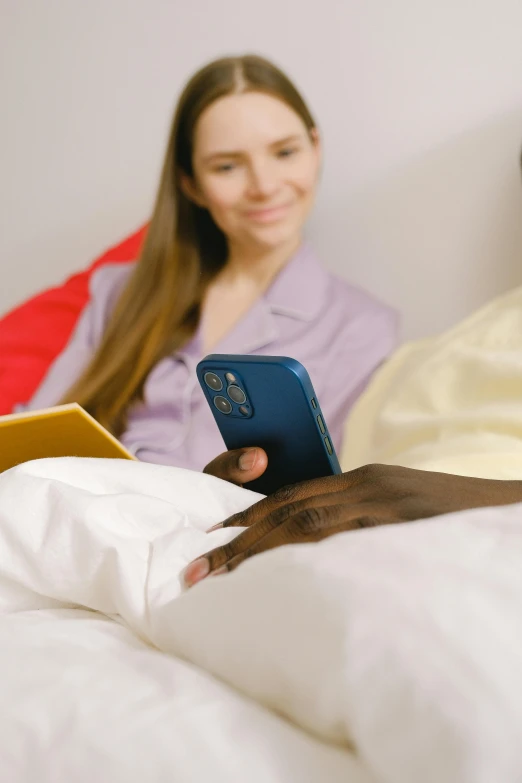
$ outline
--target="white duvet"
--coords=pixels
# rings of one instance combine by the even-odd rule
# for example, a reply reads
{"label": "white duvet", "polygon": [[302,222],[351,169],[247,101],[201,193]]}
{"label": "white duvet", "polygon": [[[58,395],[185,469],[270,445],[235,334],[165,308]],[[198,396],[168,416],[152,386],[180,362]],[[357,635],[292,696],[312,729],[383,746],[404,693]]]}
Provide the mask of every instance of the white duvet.
{"label": "white duvet", "polygon": [[314,545],[286,547],[252,559],[230,575],[210,578],[183,594],[178,574],[193,557],[231,538],[237,531],[204,532],[209,526],[258,499],[254,494],[201,474],[137,462],[70,459],[30,462],[0,476],[0,780],[12,783],[197,783],[205,781],[261,783],[514,783],[522,779],[522,506],[486,509],[419,523],[343,534]]}

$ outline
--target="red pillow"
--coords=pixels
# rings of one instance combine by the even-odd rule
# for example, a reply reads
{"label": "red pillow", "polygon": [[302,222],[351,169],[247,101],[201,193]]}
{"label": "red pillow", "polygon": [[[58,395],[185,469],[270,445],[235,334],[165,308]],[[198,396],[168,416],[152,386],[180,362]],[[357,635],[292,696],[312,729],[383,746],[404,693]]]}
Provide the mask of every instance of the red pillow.
{"label": "red pillow", "polygon": [[87,269],[71,277],[62,285],[48,290],[30,299],[0,319],[0,415],[10,413],[16,403],[26,401],[32,397],[51,363],[66,345],[78,319],[89,298],[89,280],[95,269],[106,263],[127,262],[137,259],[147,226],[143,227],[117,245],[109,249]]}

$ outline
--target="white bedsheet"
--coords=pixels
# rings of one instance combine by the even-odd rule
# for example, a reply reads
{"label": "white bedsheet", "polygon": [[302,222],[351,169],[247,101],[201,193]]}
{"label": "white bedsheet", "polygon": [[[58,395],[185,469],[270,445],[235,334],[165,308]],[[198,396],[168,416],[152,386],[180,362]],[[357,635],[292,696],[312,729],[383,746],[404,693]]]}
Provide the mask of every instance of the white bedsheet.
{"label": "white bedsheet", "polygon": [[15,783],[218,781],[326,783],[512,783],[522,778],[522,506],[486,509],[420,523],[344,534],[313,545],[286,547],[252,559],[231,575],[209,579],[182,595],[179,572],[190,559],[230,538],[236,531],[203,532],[212,524],[256,500],[255,495],[201,474],[132,462],[66,459],[31,462],[0,476],[0,780]]}

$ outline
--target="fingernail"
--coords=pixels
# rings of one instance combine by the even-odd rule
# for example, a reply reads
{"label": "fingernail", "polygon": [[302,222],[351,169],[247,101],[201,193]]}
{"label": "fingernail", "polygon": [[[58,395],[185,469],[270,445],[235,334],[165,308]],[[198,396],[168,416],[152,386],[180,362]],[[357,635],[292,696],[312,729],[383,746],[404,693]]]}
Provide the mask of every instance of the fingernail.
{"label": "fingernail", "polygon": [[188,565],[181,575],[182,580],[186,587],[190,587],[208,575],[210,569],[209,562],[206,558],[199,558]]}
{"label": "fingernail", "polygon": [[208,533],[212,532],[223,527],[223,522],[219,522],[221,523],[218,523],[213,526],[206,531]]}
{"label": "fingernail", "polygon": [[248,471],[254,466],[257,456],[255,448],[242,453],[238,460],[238,465],[241,470]]}

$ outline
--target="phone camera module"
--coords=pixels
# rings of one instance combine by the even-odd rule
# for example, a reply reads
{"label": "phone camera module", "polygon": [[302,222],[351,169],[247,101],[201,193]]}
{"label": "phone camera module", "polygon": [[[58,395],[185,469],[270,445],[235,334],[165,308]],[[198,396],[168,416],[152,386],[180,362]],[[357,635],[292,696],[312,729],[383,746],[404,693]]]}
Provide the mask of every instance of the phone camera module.
{"label": "phone camera module", "polygon": [[227,393],[230,398],[236,403],[242,405],[246,400],[246,396],[243,390],[239,386],[235,385],[230,385],[227,389]]}
{"label": "phone camera module", "polygon": [[223,384],[220,378],[215,374],[211,372],[207,372],[204,376],[204,380],[207,386],[214,391],[221,391],[223,387]]}
{"label": "phone camera module", "polygon": [[230,414],[232,410],[232,406],[228,400],[224,397],[219,395],[214,398],[214,404],[218,410],[222,413],[226,415]]}

